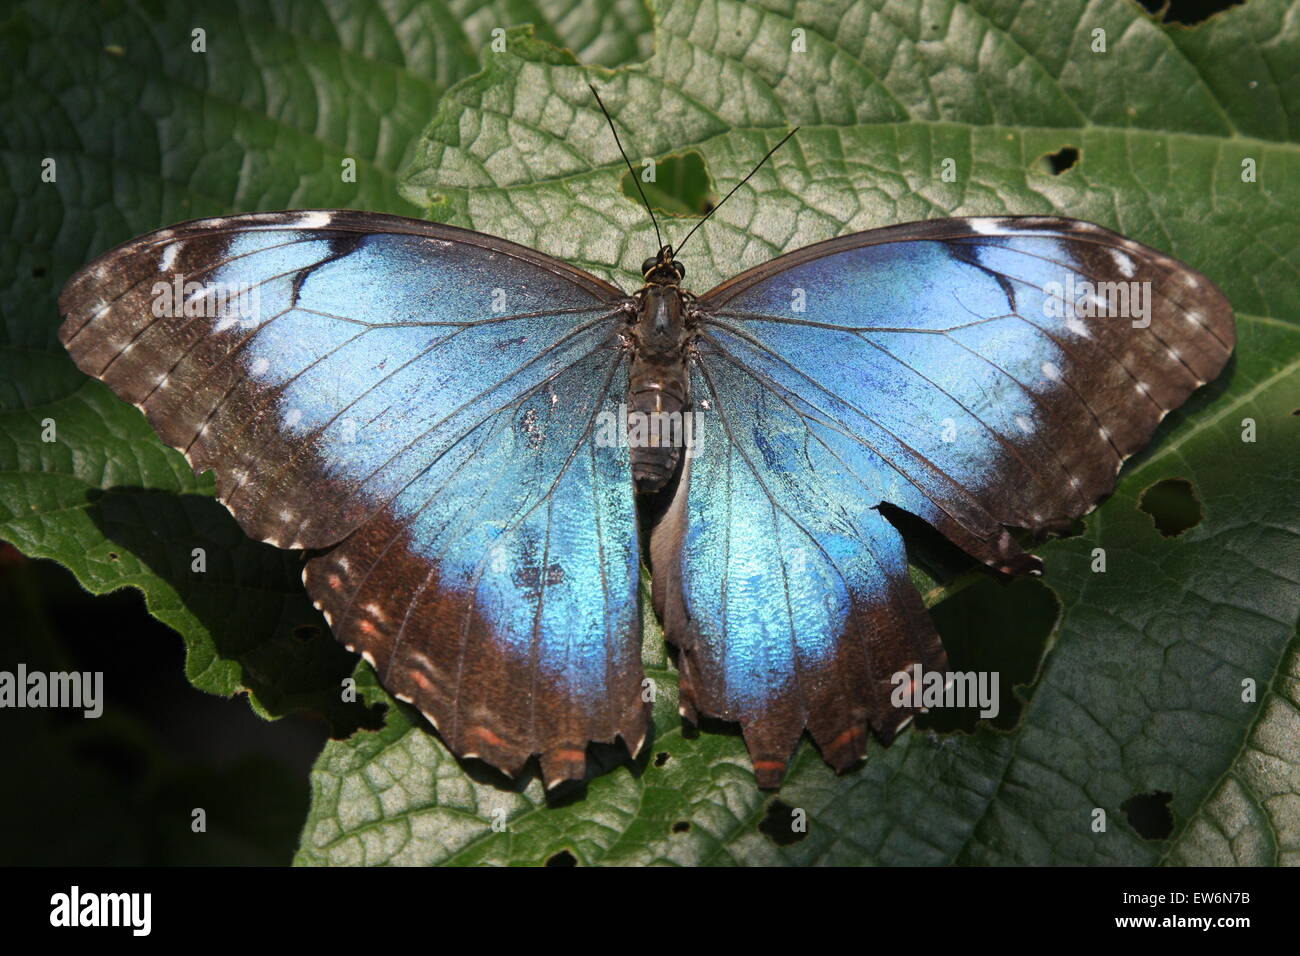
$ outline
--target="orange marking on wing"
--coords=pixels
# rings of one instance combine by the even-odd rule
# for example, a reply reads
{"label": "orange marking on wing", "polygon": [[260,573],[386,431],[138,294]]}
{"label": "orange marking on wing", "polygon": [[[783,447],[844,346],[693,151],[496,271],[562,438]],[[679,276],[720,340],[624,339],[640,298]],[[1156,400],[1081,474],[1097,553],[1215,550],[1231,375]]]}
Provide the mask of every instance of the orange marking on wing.
{"label": "orange marking on wing", "polygon": [[333,589],[340,589],[342,584],[341,578],[336,574],[330,574],[327,580],[329,586]]}
{"label": "orange marking on wing", "polygon": [[380,631],[371,621],[363,619],[360,622],[359,626],[362,631],[373,637],[380,635]]}
{"label": "orange marking on wing", "polygon": [[854,726],[848,728],[835,738],[831,745],[831,749],[837,749],[842,746],[846,745],[851,741],[862,736],[864,732],[860,727]]}
{"label": "orange marking on wing", "polygon": [[754,760],[753,765],[755,770],[766,770],[783,771],[786,766],[786,762],[782,760]]}
{"label": "orange marking on wing", "polygon": [[505,747],[506,743],[502,738],[486,727],[482,726],[477,726],[470,729],[469,733],[480,736],[486,742],[494,746]]}

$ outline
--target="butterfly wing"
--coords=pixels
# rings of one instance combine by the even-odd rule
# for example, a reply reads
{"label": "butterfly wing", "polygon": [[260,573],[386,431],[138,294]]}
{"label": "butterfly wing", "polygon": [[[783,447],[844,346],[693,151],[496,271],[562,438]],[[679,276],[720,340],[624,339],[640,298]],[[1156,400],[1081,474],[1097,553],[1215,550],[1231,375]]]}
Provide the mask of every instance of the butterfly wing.
{"label": "butterfly wing", "polygon": [[281,547],[332,550],[307,562],[304,581],[339,639],[371,661],[386,687],[427,714],[457,754],[477,756],[512,774],[539,752],[548,784],[583,774],[587,741],[621,737],[635,750],[645,736],[647,715],[640,693],[637,533],[627,449],[596,447],[592,423],[616,409],[626,392],[626,361],[617,336],[625,296],[612,285],[532,250],[480,234],[399,217],[338,211],[255,214],[198,221],[147,235],[108,253],[70,280],[61,298],[61,339],[79,367],[143,410],[164,441],[183,451],[196,471],[215,469],[219,496],[249,535]]}
{"label": "butterfly wing", "polygon": [[[894,702],[894,675],[918,663],[926,670],[945,670],[943,646],[907,575],[903,541],[877,508],[884,502],[921,517],[970,554],[1007,574],[1035,571],[1039,561],[1019,549],[1007,528],[1038,532],[1066,527],[1112,489],[1122,461],[1146,444],[1161,418],[1224,368],[1235,342],[1231,306],[1209,280],[1167,256],[1092,224],[1053,218],[935,220],[841,237],[784,256],[718,286],[698,302],[699,331],[692,379],[696,445],[674,499],[651,541],[656,605],[681,653],[684,709],[741,722],[761,784],[775,786],[804,728],[838,769],[862,757],[867,723],[888,743],[913,711]],[[1122,291],[1130,317],[1096,317],[1087,312],[1119,302]]]}

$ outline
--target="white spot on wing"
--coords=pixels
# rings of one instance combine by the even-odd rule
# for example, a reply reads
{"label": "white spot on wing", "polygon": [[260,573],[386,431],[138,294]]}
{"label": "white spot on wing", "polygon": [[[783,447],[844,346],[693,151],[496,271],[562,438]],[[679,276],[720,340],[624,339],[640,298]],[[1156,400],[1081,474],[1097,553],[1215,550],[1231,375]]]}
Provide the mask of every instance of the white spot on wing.
{"label": "white spot on wing", "polygon": [[305,214],[292,222],[292,226],[300,228],[322,228],[330,224],[332,218],[327,212],[319,211],[314,211]]}
{"label": "white spot on wing", "polygon": [[1054,364],[1050,362],[1044,362],[1041,367],[1043,374],[1049,379],[1053,381],[1060,381],[1062,377],[1060,369]]}
{"label": "white spot on wing", "polygon": [[1124,277],[1129,278],[1133,276],[1136,272],[1136,267],[1131,257],[1116,249],[1111,249],[1110,254],[1115,263]]}
{"label": "white spot on wing", "polygon": [[165,272],[171,269],[174,264],[180,249],[180,243],[174,242],[167,245],[163,250],[162,256],[160,260],[159,271]]}

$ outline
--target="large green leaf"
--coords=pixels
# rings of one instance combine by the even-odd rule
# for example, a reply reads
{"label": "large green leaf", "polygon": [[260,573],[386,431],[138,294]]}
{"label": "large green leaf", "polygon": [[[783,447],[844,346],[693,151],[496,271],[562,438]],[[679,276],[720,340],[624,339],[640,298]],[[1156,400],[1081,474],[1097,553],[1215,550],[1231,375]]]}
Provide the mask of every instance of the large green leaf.
{"label": "large green leaf", "polygon": [[[58,289],[85,261],[122,240],[182,219],[257,209],[342,206],[414,214],[397,193],[395,172],[448,86],[479,69],[477,47],[507,26],[532,20],[541,35],[605,62],[622,63],[646,46],[649,14],[638,0],[510,2],[241,1],[196,4],[39,2],[8,7],[0,24],[0,100],[6,123],[0,213],[5,225],[0,274],[0,535],[29,555],[57,559],[95,593],[132,585],[144,591],[149,611],[184,635],[189,680],[204,690],[227,695],[242,692],[266,716],[306,707],[326,714],[341,734],[368,720],[360,707],[340,701],[339,685],[356,659],[335,643],[301,587],[302,557],[250,541],[214,499],[211,474],[196,478],[179,454],[161,445],[141,415],[76,370],[56,341]],[[207,570],[194,572],[194,549],[203,549]],[[355,182],[341,176],[347,159],[356,161]],[[53,160],[54,182],[42,180],[45,159]],[[195,29],[202,29],[205,52],[195,52]],[[53,422],[55,441],[43,441],[46,422]]]}
{"label": "large green leaf", "polygon": [[[940,734],[935,721],[870,754],[864,768],[837,778],[805,743],[777,800],[756,791],[741,740],[723,732],[684,737],[661,639],[652,625],[645,644],[649,672],[659,685],[655,739],[642,759],[593,778],[583,792],[548,801],[536,779],[514,787],[459,766],[406,708],[390,700],[386,727],[328,745],[313,777],[313,807],[299,856],[301,863],[658,863],[1113,863],[1294,861],[1300,825],[1295,674],[1300,464],[1295,456],[1300,369],[1295,110],[1300,107],[1300,6],[1255,0],[1194,30],[1161,27],[1129,2],[1026,5],[1017,2],[799,4],[688,0],[659,4],[654,58],[618,72],[586,69],[521,34],[479,74],[449,91],[402,177],[402,194],[436,217],[534,245],[630,286],[655,235],[621,184],[622,164],[585,85],[597,81],[636,159],[699,151],[719,189],[737,180],[794,123],[803,130],[693,241],[686,257],[694,289],[803,243],[889,223],[943,215],[1051,212],[1094,220],[1175,254],[1215,278],[1239,311],[1239,354],[1223,377],[1166,420],[1149,451],[1128,465],[1116,494],[1086,522],[1084,533],[1042,547],[1061,616],[1036,673],[1043,637],[992,611],[1000,597],[992,583],[962,590],[935,612],[944,635],[975,667],[1008,660],[1025,681],[1018,727]],[[1143,491],[1168,478],[1189,482],[1204,519],[1171,538],[1139,506]],[[1146,840],[1125,817],[1129,807],[1168,795],[1174,831]],[[1033,587],[1000,598],[1042,616],[1042,594]],[[1078,153],[1072,168],[1057,172],[1048,157],[1069,147]],[[940,177],[946,157],[955,161],[956,182]],[[1253,419],[1257,440],[1243,442],[1243,419]],[[1093,52],[1094,30],[1105,30],[1106,52]],[[1106,571],[1094,572],[1095,548],[1105,549]],[[1257,181],[1242,180],[1245,159],[1254,160]],[[1243,700],[1243,681],[1254,681],[1258,697]],[[792,51],[799,29],[807,52]]]}
{"label": "large green leaf", "polygon": [[[653,59],[629,71],[582,70],[579,60],[617,64],[648,50],[639,2],[466,3],[225,3],[183,13],[165,5],[28,4],[0,22],[7,146],[0,207],[10,225],[0,264],[0,537],[66,564],[93,590],[140,586],[152,611],[186,637],[190,679],[215,693],[243,691],[266,714],[306,705],[329,712],[342,733],[367,717],[338,703],[337,682],[353,665],[328,639],[298,585],[299,558],[247,541],[179,456],[161,447],[140,415],[73,370],[54,340],[56,289],[78,265],[116,241],[188,216],[294,205],[417,210],[532,244],[628,284],[654,240],[647,221],[619,184],[625,172],[584,84],[599,82],[636,158],[698,151],[723,191],[794,122],[806,129],[693,240],[688,257],[695,289],[777,252],[849,230],[949,213],[1054,211],[1099,221],[1176,254],[1214,277],[1239,310],[1240,355],[1225,377],[1173,416],[1082,535],[1043,548],[1062,621],[1048,640],[1040,591],[978,584],[947,600],[937,613],[946,638],[968,650],[974,666],[1014,659],[1016,673],[1035,674],[1014,733],[913,731],[842,778],[804,746],[778,804],[756,790],[738,737],[710,731],[684,738],[661,637],[648,627],[646,662],[659,687],[656,738],[636,767],[618,766],[551,806],[534,780],[515,785],[452,760],[437,740],[358,669],[369,700],[388,704],[383,726],[328,745],[315,774],[301,862],[532,862],[568,850],[577,862],[783,862],[1200,862],[1293,859],[1297,841],[1295,648],[1297,526],[1294,404],[1300,382],[1296,234],[1297,5],[1255,0],[1194,30],[1163,29],[1130,3],[820,4],[662,3]],[[1137,505],[1141,491],[1167,476],[1192,481],[1205,520],[1178,538],[1164,538]],[[1157,790],[1172,793],[1173,839],[1144,841],[1124,821],[1121,803]],[[472,57],[493,30],[526,20],[576,56],[512,31],[505,53]],[[1054,176],[1043,158],[1067,145],[1081,152],[1075,168]],[[808,833],[790,833],[789,806],[807,812]],[[208,572],[191,575],[191,548],[206,548]],[[208,54],[190,52],[192,28],[207,29]],[[1089,571],[1096,546],[1108,549],[1107,574]],[[42,158],[57,160],[57,183],[40,182]],[[1257,681],[1259,701],[1242,703],[1241,679]],[[1090,830],[1094,806],[1110,815],[1105,834]],[[1241,182],[1242,159],[1257,161],[1258,183]],[[340,162],[357,160],[357,183],[341,181]],[[1106,29],[1108,52],[1090,52],[1095,28]],[[1256,443],[1239,441],[1245,417],[1258,424]],[[939,178],[943,158],[956,161],[956,183]],[[805,30],[806,53],[791,52],[793,29]],[[58,441],[41,442],[43,420],[54,419]],[[1047,644],[1042,666],[1024,655]]]}

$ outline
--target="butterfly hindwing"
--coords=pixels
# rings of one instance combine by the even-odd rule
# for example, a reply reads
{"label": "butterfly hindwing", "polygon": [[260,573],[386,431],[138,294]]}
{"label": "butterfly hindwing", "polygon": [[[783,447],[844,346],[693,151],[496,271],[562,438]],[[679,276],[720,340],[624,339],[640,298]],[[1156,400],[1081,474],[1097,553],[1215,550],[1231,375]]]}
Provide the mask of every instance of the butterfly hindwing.
{"label": "butterfly hindwing", "polygon": [[[1167,256],[1092,224],[1052,218],[936,220],[848,236],[796,251],[734,278],[701,298],[693,387],[698,441],[665,519],[654,532],[655,596],[669,636],[681,647],[684,706],[742,724],[761,781],[774,786],[805,727],[833,765],[844,767],[864,752],[864,721],[889,740],[910,712],[891,703],[892,676],[918,663],[926,670],[943,670],[943,650],[906,574],[902,541],[877,508],[884,502],[921,517],[973,556],[1008,574],[1036,570],[1037,560],[1021,551],[1006,529],[1061,530],[1112,490],[1121,462],[1146,444],[1161,418],[1224,368],[1235,342],[1231,308],[1210,281]],[[1104,306],[1123,305],[1122,315],[1093,315]]]}
{"label": "butterfly hindwing", "polygon": [[399,217],[337,211],[250,214],[190,223],[144,236],[98,259],[70,281],[61,298],[61,339],[79,366],[143,409],[165,442],[183,450],[196,470],[215,469],[219,495],[249,535],[285,547],[333,549],[308,563],[304,580],[341,641],[366,655],[387,687],[431,717],[455,753],[480,756],[510,773],[539,752],[548,783],[583,775],[586,742],[621,737],[634,749],[646,735],[636,598],[639,554],[627,451],[591,441],[597,416],[616,413],[626,391],[626,358],[617,338],[623,294],[613,286],[537,252],[480,234]]}

